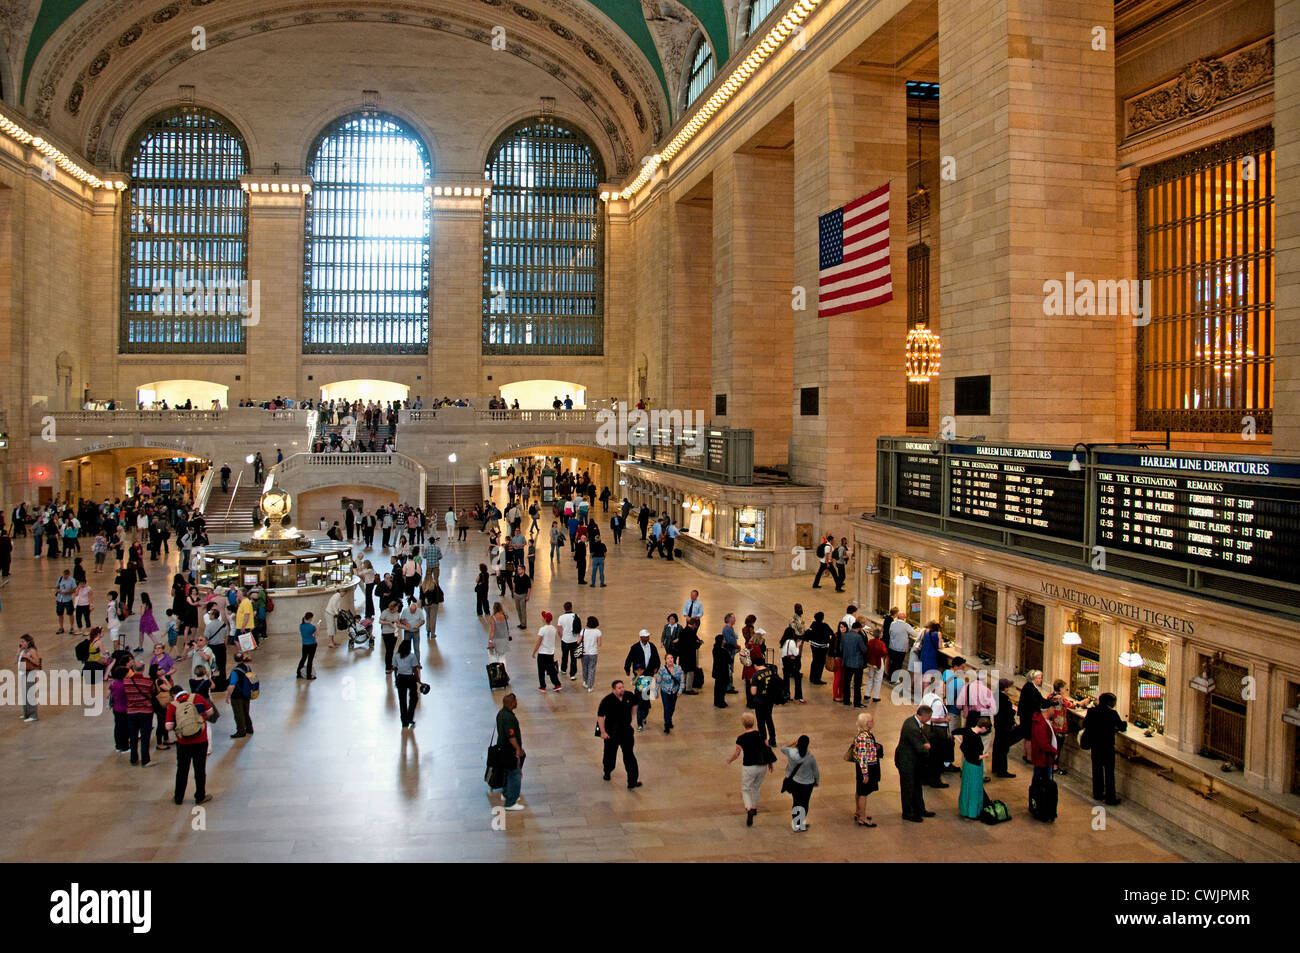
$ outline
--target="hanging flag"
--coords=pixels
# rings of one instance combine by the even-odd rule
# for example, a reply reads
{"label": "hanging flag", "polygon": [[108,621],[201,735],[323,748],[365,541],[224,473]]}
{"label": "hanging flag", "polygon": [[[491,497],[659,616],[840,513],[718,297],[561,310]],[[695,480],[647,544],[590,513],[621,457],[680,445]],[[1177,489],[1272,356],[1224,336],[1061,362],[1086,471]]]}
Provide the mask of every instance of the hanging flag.
{"label": "hanging flag", "polygon": [[856,200],[819,218],[819,271],[818,316],[823,317],[869,308],[892,300],[889,234],[889,182]]}

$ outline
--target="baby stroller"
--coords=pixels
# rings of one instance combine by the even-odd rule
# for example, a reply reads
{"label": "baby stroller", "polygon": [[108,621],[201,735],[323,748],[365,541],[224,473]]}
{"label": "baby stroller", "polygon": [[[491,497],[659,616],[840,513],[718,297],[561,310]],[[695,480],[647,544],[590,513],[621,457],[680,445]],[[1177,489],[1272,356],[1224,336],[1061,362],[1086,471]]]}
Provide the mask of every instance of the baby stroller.
{"label": "baby stroller", "polygon": [[348,634],[348,648],[360,648],[364,647],[373,649],[375,640],[372,628],[372,619],[362,619],[352,612],[347,610],[340,610],[338,614],[338,622],[341,627],[346,627]]}

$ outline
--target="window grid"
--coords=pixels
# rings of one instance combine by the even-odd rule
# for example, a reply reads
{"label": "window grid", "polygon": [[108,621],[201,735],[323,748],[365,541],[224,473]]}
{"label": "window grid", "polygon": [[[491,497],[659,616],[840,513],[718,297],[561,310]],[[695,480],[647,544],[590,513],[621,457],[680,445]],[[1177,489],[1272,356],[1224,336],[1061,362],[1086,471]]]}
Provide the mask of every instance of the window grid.
{"label": "window grid", "polygon": [[425,188],[432,171],[425,145],[407,125],[389,115],[360,113],[338,119],[319,137],[308,164],[314,187],[306,198],[303,325],[303,354],[423,354],[429,350],[428,322],[431,202]]}
{"label": "window grid", "polygon": [[779,5],[782,0],[753,0],[749,9],[746,37],[752,36],[756,29],[771,13]]}
{"label": "window grid", "polygon": [[602,174],[593,146],[573,130],[552,121],[538,119],[521,124],[503,135],[491,152],[486,167],[492,190],[484,219],[483,336],[483,354],[594,355],[603,354],[603,209],[597,193]]}
{"label": "window grid", "polygon": [[1241,431],[1245,416],[1253,416],[1257,432],[1272,431],[1274,182],[1273,129],[1266,128],[1142,169],[1138,185],[1139,279],[1151,280],[1150,324],[1137,329],[1137,429],[1206,432]]}
{"label": "window grid", "polygon": [[233,124],[218,114],[195,106],[161,112],[141,125],[126,153],[131,185],[127,192],[127,211],[122,218],[122,282],[119,353],[243,353],[245,348],[243,289],[247,287],[248,200],[238,180],[249,168],[247,146]]}
{"label": "window grid", "polygon": [[716,74],[716,65],[712,50],[702,33],[697,35],[697,43],[693,57],[690,71],[688,75],[686,105],[690,105],[696,101],[708,87]]}

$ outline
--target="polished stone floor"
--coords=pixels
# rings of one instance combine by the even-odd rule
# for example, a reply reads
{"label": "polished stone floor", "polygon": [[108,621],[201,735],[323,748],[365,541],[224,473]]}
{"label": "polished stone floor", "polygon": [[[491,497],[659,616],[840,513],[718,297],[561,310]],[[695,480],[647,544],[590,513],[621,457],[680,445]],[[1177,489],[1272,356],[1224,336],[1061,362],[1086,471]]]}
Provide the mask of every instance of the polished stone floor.
{"label": "polished stone floor", "polygon": [[[160,752],[153,768],[134,768],[113,751],[111,715],[45,707],[36,723],[23,723],[13,707],[0,719],[0,860],[7,861],[688,861],[1161,861],[1196,855],[1193,847],[1152,828],[1146,815],[1113,809],[1104,830],[1094,830],[1091,804],[1062,785],[1059,821],[1049,826],[1034,821],[1025,813],[1029,770],[1012,752],[1018,778],[988,785],[1013,813],[1014,821],[993,828],[958,818],[957,787],[925,792],[936,817],[919,826],[901,821],[896,774],[890,762],[869,807],[879,828],[854,826],[852,769],[840,759],[854,732],[854,711],[831,703],[828,688],[808,687],[808,704],[779,707],[774,718],[781,743],[809,733],[824,776],[811,804],[808,832],[793,833],[779,771],[764,783],[755,827],[745,827],[738,764],[727,766],[743,708],[713,709],[710,692],[681,699],[673,735],[664,736],[657,707],[635,744],[644,787],[627,791],[619,767],[611,784],[601,780],[599,741],[592,737],[597,695],[565,679],[562,693],[538,693],[529,635],[516,630],[507,658],[527,752],[522,813],[493,812],[502,800],[483,783],[484,758],[500,696],[487,686],[485,633],[474,613],[473,580],[486,540],[474,529],[468,543],[445,545],[442,584],[448,599],[425,657],[425,679],[433,688],[419,706],[415,730],[400,729],[395,694],[383,672],[382,653],[321,645],[317,681],[296,681],[297,637],[274,637],[256,654],[262,694],[253,704],[254,738],[232,742],[229,706],[223,699],[208,766],[208,789],[215,797],[201,813],[171,803],[175,751]],[[683,564],[646,560],[634,529],[608,560],[608,588],[578,588],[571,561],[555,572],[541,559],[529,623],[543,607],[558,614],[565,598],[599,619],[606,638],[597,683],[608,685],[642,626],[657,635],[667,612],[680,609],[691,587],[700,589],[705,633],[716,634],[724,612],[755,613],[774,641],[796,601],[838,619],[847,603],[829,588],[811,592],[807,580],[741,581],[718,579]],[[19,539],[0,617],[9,666],[19,633],[31,632],[49,668],[76,669],[72,637],[55,635],[52,588],[65,560],[33,560],[29,540]],[[877,707],[877,732],[892,753],[907,709],[883,702]],[[149,591],[161,614],[172,565],[150,564]],[[96,577],[96,618],[102,617],[106,575]],[[135,616],[123,630],[134,640]]]}

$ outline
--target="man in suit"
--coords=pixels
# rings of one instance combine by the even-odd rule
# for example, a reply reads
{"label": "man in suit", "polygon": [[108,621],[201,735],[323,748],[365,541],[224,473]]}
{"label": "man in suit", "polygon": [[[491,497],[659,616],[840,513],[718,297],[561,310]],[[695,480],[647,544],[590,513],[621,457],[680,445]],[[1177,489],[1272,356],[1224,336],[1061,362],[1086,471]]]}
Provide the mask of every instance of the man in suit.
{"label": "man in suit", "polygon": [[1094,800],[1104,800],[1107,805],[1117,805],[1121,802],[1116,795],[1114,770],[1115,758],[1115,735],[1126,730],[1127,724],[1119,716],[1116,710],[1117,699],[1113,693],[1102,693],[1099,698],[1098,704],[1087,712],[1084,721],[1082,739],[1091,754],[1093,795]]}
{"label": "man in suit", "polygon": [[658,649],[650,642],[650,634],[648,630],[642,629],[639,634],[639,641],[631,647],[625,659],[624,667],[626,674],[630,675],[636,666],[644,667],[646,676],[654,677],[661,665]]}
{"label": "man in suit", "polygon": [[667,623],[663,628],[661,636],[661,645],[665,654],[673,653],[673,643],[677,636],[682,631],[677,613],[670,613],[667,617]]}
{"label": "man in suit", "polygon": [[904,722],[893,760],[899,773],[903,820],[920,823],[924,817],[934,817],[934,812],[925,809],[922,787],[923,775],[930,747],[927,724],[931,716],[931,709],[924,705],[918,708],[915,715]]}
{"label": "man in suit", "polygon": [[852,683],[853,705],[858,708],[866,707],[862,704],[862,681],[867,659],[867,648],[860,623],[855,620],[851,629],[841,637],[841,661],[844,667],[842,686],[843,702],[847,707],[850,703],[850,684]]}

